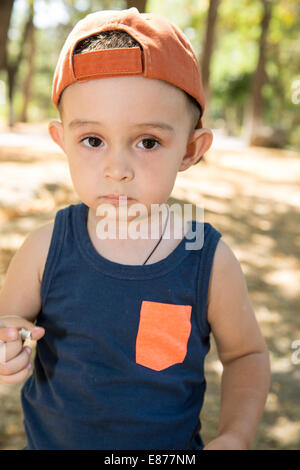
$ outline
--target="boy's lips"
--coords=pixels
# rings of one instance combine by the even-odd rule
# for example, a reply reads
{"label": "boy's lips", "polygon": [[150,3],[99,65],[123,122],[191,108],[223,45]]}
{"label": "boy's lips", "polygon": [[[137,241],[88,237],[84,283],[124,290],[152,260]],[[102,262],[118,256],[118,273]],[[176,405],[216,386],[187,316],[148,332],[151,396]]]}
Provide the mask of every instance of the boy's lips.
{"label": "boy's lips", "polygon": [[110,195],[105,195],[102,197],[108,200],[117,200],[115,201],[124,200],[132,200],[132,198],[127,196],[128,195],[122,194],[108,194]]}

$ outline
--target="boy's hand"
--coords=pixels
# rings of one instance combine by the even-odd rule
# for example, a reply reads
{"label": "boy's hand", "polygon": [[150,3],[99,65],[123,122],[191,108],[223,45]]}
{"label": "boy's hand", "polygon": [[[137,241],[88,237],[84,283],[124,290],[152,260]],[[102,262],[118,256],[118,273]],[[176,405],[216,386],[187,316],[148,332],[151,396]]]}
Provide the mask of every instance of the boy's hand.
{"label": "boy's hand", "polygon": [[44,336],[45,332],[44,328],[35,326],[34,324],[23,318],[13,315],[6,316],[0,316],[0,381],[7,384],[15,384],[24,380],[28,375],[31,367],[30,360],[31,349],[28,347],[23,347],[23,342],[19,333],[19,329],[23,328],[30,331],[32,340],[39,340]]}
{"label": "boy's hand", "polygon": [[239,437],[234,435],[224,433],[220,435],[208,443],[203,449],[204,450],[247,450],[247,448]]}

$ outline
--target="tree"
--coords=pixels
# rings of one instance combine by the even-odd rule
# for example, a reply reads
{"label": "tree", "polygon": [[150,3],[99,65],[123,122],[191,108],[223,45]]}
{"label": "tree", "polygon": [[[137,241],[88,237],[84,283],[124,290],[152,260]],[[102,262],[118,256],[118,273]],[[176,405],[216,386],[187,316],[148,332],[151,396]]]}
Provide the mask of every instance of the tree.
{"label": "tree", "polygon": [[15,58],[7,57],[6,65],[8,84],[9,111],[9,125],[11,128],[14,124],[15,119],[13,107],[13,100],[16,83],[17,76],[20,64],[23,58],[26,44],[32,27],[33,17],[33,6],[34,0],[29,0],[29,12],[27,20],[24,25],[24,29],[18,48],[18,52]]}
{"label": "tree", "polygon": [[147,0],[127,0],[127,8],[136,7],[140,13],[146,12],[145,11]]}
{"label": "tree", "polygon": [[202,64],[202,78],[205,95],[207,100],[209,99],[209,93],[210,89],[209,85],[210,67],[211,59],[213,52],[214,48],[215,34],[215,30],[217,18],[218,9],[220,1],[218,0],[210,0],[209,5],[208,15],[207,17],[205,35],[203,49],[201,64]]}
{"label": "tree", "polygon": [[11,15],[12,13],[14,0],[1,0],[0,7],[0,69],[5,69],[7,61],[7,39],[10,22]]}
{"label": "tree", "polygon": [[29,9],[28,28],[28,48],[26,60],[28,64],[28,68],[27,73],[24,80],[23,89],[23,104],[21,113],[20,117],[20,121],[27,122],[27,110],[31,95],[31,89],[32,81],[34,73],[35,45],[35,29],[33,20],[34,16],[34,6],[32,0],[29,6],[30,10]]}
{"label": "tree", "polygon": [[259,50],[257,66],[254,74],[253,75],[252,87],[251,91],[250,100],[246,109],[245,125],[244,130],[244,135],[249,144],[250,145],[254,143],[259,132],[259,128],[261,127],[263,119],[263,99],[262,90],[267,78],[265,67],[266,67],[266,56],[267,38],[272,12],[272,5],[271,0],[261,0],[263,8],[263,12],[261,24],[261,32],[259,40]]}

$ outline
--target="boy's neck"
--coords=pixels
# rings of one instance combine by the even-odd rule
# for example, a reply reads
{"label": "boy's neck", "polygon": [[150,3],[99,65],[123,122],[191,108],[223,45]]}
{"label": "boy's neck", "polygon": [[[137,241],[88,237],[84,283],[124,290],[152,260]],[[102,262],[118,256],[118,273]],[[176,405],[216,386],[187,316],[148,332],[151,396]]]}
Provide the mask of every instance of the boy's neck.
{"label": "boy's neck", "polygon": [[95,232],[100,240],[104,237],[100,238],[99,234],[103,232],[106,239],[123,241],[126,240],[134,240],[139,239],[154,240],[156,236],[158,239],[165,227],[165,223],[169,217],[168,216],[169,209],[167,205],[161,207],[138,216],[126,216],[126,212],[124,213],[116,211],[116,217],[115,219],[107,217],[107,213],[103,216],[96,215],[94,208],[89,208],[88,217],[90,220],[88,221],[90,228],[94,227]]}
{"label": "boy's neck", "polygon": [[[167,225],[165,225],[167,212],[152,214],[151,223],[144,218],[140,221],[141,228],[136,231],[144,235],[136,239],[132,239],[130,230],[127,230],[127,237],[123,236],[126,234],[126,228],[130,223],[125,226],[125,221],[116,222],[116,237],[101,239],[97,236],[97,223],[102,219],[95,215],[94,209],[88,208],[87,228],[90,239],[94,247],[99,254],[105,258],[117,263],[131,265],[142,265],[149,255],[155,246],[163,232],[165,226],[163,238],[147,262],[148,265],[159,261],[167,257],[178,245],[184,237],[188,230],[187,223],[172,211],[169,214]],[[155,227],[154,232],[156,236],[151,238],[151,224]],[[122,233],[121,238],[118,233]]]}

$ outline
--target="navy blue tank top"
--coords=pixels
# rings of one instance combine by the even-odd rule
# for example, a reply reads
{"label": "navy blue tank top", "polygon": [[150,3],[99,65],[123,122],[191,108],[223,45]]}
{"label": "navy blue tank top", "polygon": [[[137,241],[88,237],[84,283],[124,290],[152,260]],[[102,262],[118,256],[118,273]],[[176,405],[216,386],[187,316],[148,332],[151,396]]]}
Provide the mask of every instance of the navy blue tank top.
{"label": "navy blue tank top", "polygon": [[[174,251],[158,262],[146,265],[126,265],[113,262],[101,256],[93,246],[87,230],[88,207],[83,203],[67,206],[57,212],[41,286],[42,305],[36,324],[45,328],[45,335],[37,344],[33,374],[26,381],[21,392],[25,429],[29,449],[169,449],[200,449],[204,446],[199,433],[201,426],[199,418],[205,391],[204,360],[210,346],[209,338],[210,328],[206,318],[207,297],[212,263],[216,247],[221,234],[209,223],[189,221],[189,230]],[[187,243],[192,243],[197,234],[202,233],[202,242],[198,248],[187,249]]]}

